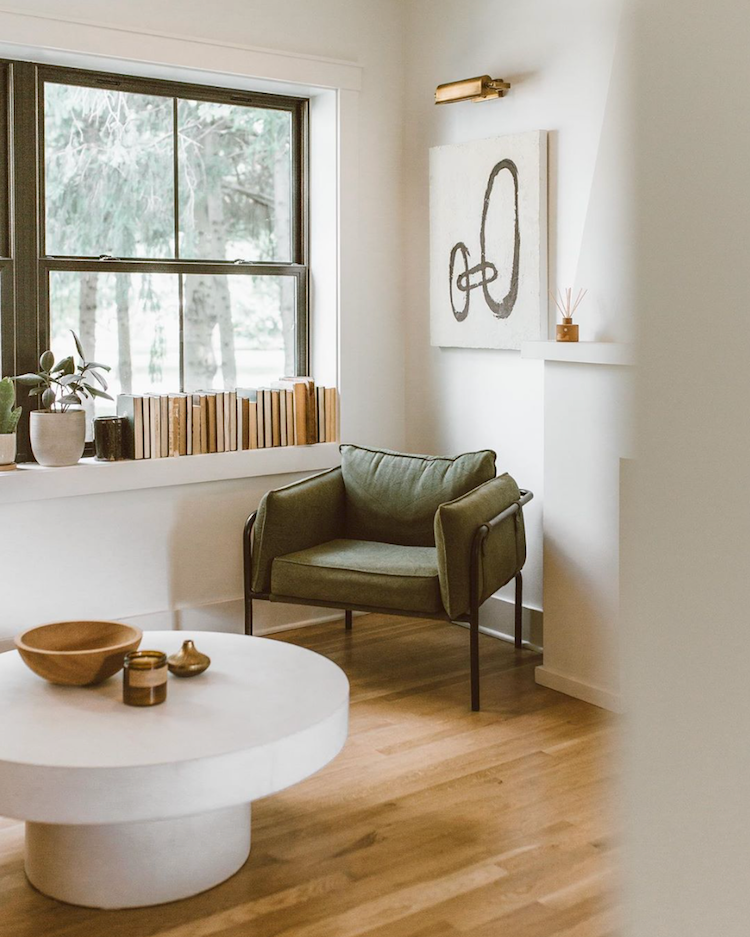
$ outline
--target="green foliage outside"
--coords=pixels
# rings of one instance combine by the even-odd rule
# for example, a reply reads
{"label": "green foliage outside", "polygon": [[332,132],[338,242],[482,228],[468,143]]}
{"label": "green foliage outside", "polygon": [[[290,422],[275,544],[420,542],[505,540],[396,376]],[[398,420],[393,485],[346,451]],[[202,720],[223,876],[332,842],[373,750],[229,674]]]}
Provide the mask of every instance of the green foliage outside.
{"label": "green foliage outside", "polygon": [[[278,261],[290,260],[290,117],[288,112],[128,93],[106,89],[50,84],[45,85],[45,150],[46,252],[52,255],[175,258],[174,107],[177,111],[179,256],[184,259]],[[101,348],[116,349],[117,367],[113,371],[121,392],[141,392],[174,375],[179,358],[179,279],[174,274],[76,273],[55,274],[50,284],[53,348],[68,328],[77,330],[85,347],[96,358]],[[284,368],[293,364],[294,285],[288,278],[195,275],[181,278],[184,299],[183,340],[186,389],[235,384],[246,377],[244,362],[252,351],[285,349]]]}

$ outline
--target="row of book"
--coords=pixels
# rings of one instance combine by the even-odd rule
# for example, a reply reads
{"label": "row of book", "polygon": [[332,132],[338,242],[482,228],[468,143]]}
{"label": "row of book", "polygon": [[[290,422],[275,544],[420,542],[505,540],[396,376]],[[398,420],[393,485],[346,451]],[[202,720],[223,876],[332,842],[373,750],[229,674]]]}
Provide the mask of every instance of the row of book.
{"label": "row of book", "polygon": [[135,459],[159,458],[338,441],[338,396],[336,388],[316,386],[310,377],[283,378],[269,387],[236,389],[231,391],[198,391],[193,393],[118,395],[116,412],[125,418],[127,427],[125,446],[128,457]]}

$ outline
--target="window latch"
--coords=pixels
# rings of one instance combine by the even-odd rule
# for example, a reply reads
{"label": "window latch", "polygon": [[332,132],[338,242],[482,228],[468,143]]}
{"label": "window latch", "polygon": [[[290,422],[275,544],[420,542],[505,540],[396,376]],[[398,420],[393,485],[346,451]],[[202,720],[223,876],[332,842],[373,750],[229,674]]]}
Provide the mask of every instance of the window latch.
{"label": "window latch", "polygon": [[238,258],[233,261],[234,266],[235,265],[239,265],[244,264],[249,262],[241,258]]}
{"label": "window latch", "polygon": [[98,260],[114,260],[116,259],[113,255],[107,254],[103,254],[99,255]]}

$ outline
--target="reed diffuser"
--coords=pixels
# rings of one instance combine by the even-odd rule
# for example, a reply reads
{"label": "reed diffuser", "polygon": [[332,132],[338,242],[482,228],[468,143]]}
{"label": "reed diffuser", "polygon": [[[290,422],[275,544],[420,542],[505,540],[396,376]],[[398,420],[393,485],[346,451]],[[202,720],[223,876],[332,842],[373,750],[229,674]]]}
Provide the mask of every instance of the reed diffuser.
{"label": "reed diffuser", "polygon": [[573,316],[588,290],[581,289],[574,301],[572,297],[572,288],[567,288],[564,293],[558,289],[558,297],[550,291],[550,295],[555,303],[563,318],[562,323],[556,325],[556,342],[579,342],[579,324],[573,324]]}

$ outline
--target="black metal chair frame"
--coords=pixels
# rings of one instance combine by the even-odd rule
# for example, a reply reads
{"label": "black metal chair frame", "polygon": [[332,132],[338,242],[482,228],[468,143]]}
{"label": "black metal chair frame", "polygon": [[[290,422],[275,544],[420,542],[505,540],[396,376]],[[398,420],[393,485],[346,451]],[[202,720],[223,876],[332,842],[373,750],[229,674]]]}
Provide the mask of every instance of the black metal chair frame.
{"label": "black metal chair frame", "polygon": [[[513,517],[517,526],[522,507],[534,497],[532,492],[521,489],[519,499],[495,517],[479,526],[473,536],[470,561],[470,609],[468,613],[452,618],[446,614],[418,612],[392,609],[384,610],[363,606],[275,595],[276,600],[285,604],[341,609],[345,611],[345,629],[352,630],[352,611],[379,612],[404,617],[454,621],[469,624],[470,638],[471,709],[478,712],[480,708],[479,644],[479,610],[482,603],[480,599],[482,547],[488,534],[509,517]],[[257,510],[249,515],[245,524],[243,537],[244,563],[245,635],[253,635],[253,600],[270,600],[271,594],[252,591],[252,552],[253,530],[257,515]],[[517,649],[523,648],[522,631],[522,609],[523,587],[522,574],[520,570],[515,576],[515,629],[514,642]]]}

